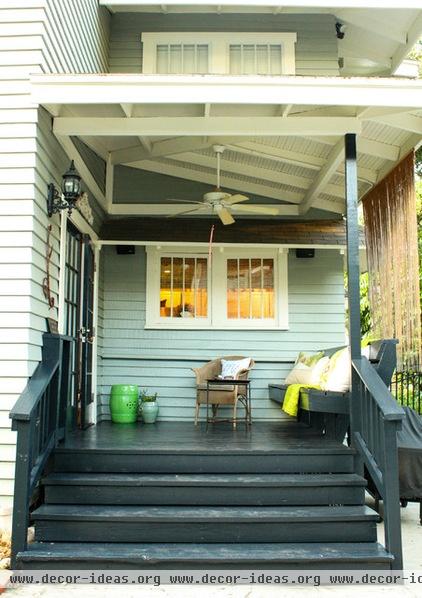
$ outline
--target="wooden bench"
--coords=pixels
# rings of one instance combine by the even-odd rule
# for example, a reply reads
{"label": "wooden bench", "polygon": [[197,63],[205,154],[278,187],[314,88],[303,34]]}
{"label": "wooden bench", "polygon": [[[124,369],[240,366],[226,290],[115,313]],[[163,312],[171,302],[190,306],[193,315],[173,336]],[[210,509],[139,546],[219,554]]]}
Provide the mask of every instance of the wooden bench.
{"label": "wooden bench", "polygon": [[[338,392],[304,388],[300,390],[298,419],[307,423],[313,427],[319,429],[322,433],[338,439],[343,440],[349,425],[349,410],[350,392]],[[396,352],[397,339],[381,339],[370,344],[369,360],[388,388],[397,363]],[[269,398],[282,406],[288,385],[284,384],[268,384]],[[325,356],[331,356],[343,347],[338,347],[323,350]]]}

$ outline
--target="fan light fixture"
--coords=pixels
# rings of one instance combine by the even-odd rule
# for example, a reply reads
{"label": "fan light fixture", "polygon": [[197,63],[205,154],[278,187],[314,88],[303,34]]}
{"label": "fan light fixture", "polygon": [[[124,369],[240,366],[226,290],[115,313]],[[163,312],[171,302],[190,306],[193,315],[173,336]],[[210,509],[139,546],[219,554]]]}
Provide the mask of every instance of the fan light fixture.
{"label": "fan light fixture", "polygon": [[47,207],[47,212],[49,217],[62,210],[67,209],[70,215],[74,207],[82,192],[81,178],[76,169],[72,159],[69,169],[63,174],[61,188],[59,191],[53,183],[48,184]]}
{"label": "fan light fixture", "polygon": [[194,204],[197,206],[170,216],[170,217],[179,216],[200,211],[205,208],[216,214],[224,225],[229,225],[234,223],[235,221],[232,215],[232,210],[239,212],[270,215],[278,215],[279,211],[276,207],[272,207],[259,205],[243,205],[243,202],[249,201],[249,197],[239,194],[231,194],[222,190],[220,186],[221,178],[220,169],[221,171],[221,156],[225,149],[223,145],[214,145],[213,149],[216,155],[217,161],[217,184],[215,190],[203,194],[203,201],[168,199],[168,201],[190,204]]}

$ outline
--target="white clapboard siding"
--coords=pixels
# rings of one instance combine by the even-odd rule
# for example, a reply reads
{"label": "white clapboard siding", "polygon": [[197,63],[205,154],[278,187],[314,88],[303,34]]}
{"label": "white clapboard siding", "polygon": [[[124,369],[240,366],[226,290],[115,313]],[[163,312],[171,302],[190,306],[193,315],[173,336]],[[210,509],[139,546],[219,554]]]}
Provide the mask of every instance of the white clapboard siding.
{"label": "white clapboard siding", "polygon": [[[50,241],[53,247],[50,269],[52,294],[58,306],[59,251],[60,232],[58,215],[48,220],[46,213],[46,189],[49,182],[60,183],[62,174],[69,166],[69,159],[51,132],[51,119],[47,112],[32,105],[29,96],[29,74],[42,72],[63,73],[91,73],[108,71],[109,12],[95,0],[1,0],[0,5],[0,442],[1,447],[0,488],[0,507],[9,503],[13,488],[9,473],[13,470],[15,434],[10,432],[10,422],[2,415],[12,407],[39,362],[41,355],[42,333],[46,327],[46,317],[57,318],[57,310],[49,308],[42,289],[46,266],[47,225],[52,225]],[[102,211],[93,204],[97,227],[101,221]],[[78,26],[69,28],[69,22]]]}
{"label": "white clapboard siding", "polygon": [[310,351],[345,344],[344,290],[343,283],[343,262],[339,250],[316,250],[315,258],[307,260],[297,259],[293,251],[289,256],[289,330],[145,330],[145,316],[146,262],[143,247],[136,247],[136,254],[131,256],[117,255],[114,247],[104,247],[101,253],[102,267],[100,271],[102,300],[101,305],[101,360],[99,410],[99,419],[109,418],[109,395],[111,385],[119,383],[137,384],[159,394],[160,417],[164,419],[192,419],[195,396],[194,378],[191,369],[217,356],[232,355],[249,355],[258,361],[252,374],[253,419],[280,418],[280,409],[268,400],[268,382],[279,382],[284,379],[299,350]]}

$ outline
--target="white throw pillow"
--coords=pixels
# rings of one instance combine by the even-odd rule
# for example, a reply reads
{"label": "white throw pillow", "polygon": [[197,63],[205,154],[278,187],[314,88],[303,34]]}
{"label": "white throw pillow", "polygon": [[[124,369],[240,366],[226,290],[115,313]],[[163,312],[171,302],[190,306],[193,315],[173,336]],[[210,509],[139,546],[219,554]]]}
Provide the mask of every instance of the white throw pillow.
{"label": "white throw pillow", "polygon": [[228,377],[235,378],[239,372],[248,368],[249,367],[251,358],[245,358],[240,360],[227,360],[221,359],[221,377],[224,378]]}
{"label": "white throw pillow", "polygon": [[292,384],[315,385],[320,385],[322,375],[327,369],[329,365],[329,357],[323,357],[310,366],[298,361],[285,379],[285,384],[289,385]]}
{"label": "white throw pillow", "polygon": [[321,380],[325,373],[328,369],[330,360],[328,356],[325,356],[317,361],[311,369],[311,378],[309,383],[313,385],[320,386],[321,384]]}
{"label": "white throw pillow", "polygon": [[325,382],[322,385],[324,390],[340,392],[345,392],[350,390],[351,382],[351,365],[350,354],[348,348],[345,348],[333,355],[330,360],[330,363]]}
{"label": "white throw pillow", "polygon": [[312,368],[304,363],[298,362],[292,369],[287,376],[284,383],[288,385],[293,384],[302,384],[306,385],[311,384]]}

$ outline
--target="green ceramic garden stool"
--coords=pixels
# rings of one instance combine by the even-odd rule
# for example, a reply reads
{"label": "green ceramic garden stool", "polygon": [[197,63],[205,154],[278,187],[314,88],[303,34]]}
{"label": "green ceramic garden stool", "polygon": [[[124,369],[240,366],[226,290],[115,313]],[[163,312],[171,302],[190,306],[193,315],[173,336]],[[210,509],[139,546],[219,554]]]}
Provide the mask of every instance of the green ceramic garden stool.
{"label": "green ceramic garden stool", "polygon": [[137,385],[129,385],[120,384],[111,386],[110,403],[110,409],[112,422],[117,423],[132,423],[136,422],[138,413],[138,404],[139,390]]}

